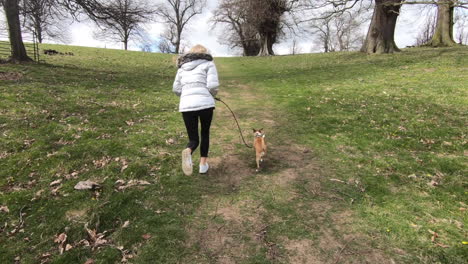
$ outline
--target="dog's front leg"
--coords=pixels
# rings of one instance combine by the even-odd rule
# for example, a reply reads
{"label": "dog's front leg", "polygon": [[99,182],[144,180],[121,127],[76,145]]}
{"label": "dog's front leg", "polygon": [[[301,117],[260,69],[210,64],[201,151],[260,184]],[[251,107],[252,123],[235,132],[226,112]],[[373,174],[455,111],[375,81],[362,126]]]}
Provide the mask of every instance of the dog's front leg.
{"label": "dog's front leg", "polygon": [[256,171],[257,173],[260,169],[260,166],[261,154],[257,153],[256,154],[256,159],[257,167]]}

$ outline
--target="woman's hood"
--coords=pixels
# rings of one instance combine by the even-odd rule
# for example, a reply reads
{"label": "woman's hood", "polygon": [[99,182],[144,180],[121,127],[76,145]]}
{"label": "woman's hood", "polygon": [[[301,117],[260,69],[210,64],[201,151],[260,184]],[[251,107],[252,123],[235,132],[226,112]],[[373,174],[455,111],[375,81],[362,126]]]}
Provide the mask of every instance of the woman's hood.
{"label": "woman's hood", "polygon": [[178,58],[178,63],[177,61],[178,68],[182,68],[185,70],[190,70],[196,67],[202,63],[206,61],[212,61],[213,59],[211,55],[203,53],[188,53]]}
{"label": "woman's hood", "polygon": [[207,60],[199,59],[197,60],[191,61],[183,64],[180,68],[186,71],[190,71],[192,70],[201,64],[202,64],[208,61]]}

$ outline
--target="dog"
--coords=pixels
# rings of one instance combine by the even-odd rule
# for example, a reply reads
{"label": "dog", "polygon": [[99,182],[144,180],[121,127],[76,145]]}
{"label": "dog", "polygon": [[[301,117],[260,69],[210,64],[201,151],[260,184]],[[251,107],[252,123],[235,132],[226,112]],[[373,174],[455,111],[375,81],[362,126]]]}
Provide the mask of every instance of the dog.
{"label": "dog", "polygon": [[253,129],[254,137],[254,147],[256,154],[256,159],[257,167],[256,171],[257,173],[260,169],[260,163],[263,162],[263,157],[266,155],[267,147],[265,139],[265,133],[263,132],[263,128],[259,130]]}

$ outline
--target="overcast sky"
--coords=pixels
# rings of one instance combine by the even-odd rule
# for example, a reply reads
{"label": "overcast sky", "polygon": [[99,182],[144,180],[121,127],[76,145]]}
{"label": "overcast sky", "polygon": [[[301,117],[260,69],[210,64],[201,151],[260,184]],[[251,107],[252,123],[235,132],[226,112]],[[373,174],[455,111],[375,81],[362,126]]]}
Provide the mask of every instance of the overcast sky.
{"label": "overcast sky", "polygon": [[[240,51],[232,50],[227,46],[219,43],[218,37],[223,34],[223,29],[219,27],[213,30],[209,21],[212,16],[212,12],[218,4],[219,0],[207,0],[207,6],[202,13],[194,18],[185,30],[184,36],[185,40],[192,45],[197,44],[201,44],[209,48],[214,56],[229,56],[238,55]],[[404,5],[399,16],[395,34],[395,41],[399,48],[403,48],[409,45],[414,45],[420,27],[424,24],[427,11],[421,11],[420,7],[416,5]],[[93,33],[97,28],[89,21],[83,21],[79,23],[77,21],[70,25],[71,42],[67,44],[72,45],[106,48],[122,48],[122,43],[118,43],[107,41],[97,40],[93,37]],[[310,52],[319,52],[318,47],[314,46],[311,36],[304,35],[297,38],[300,51],[307,53]],[[164,25],[156,23],[145,26],[149,34],[152,38],[156,38],[164,31]],[[274,45],[275,54],[288,54],[291,49],[291,42],[284,40]],[[129,43],[129,49],[134,50],[139,50],[139,46],[134,43]],[[368,24],[362,27],[362,34],[367,33]]]}

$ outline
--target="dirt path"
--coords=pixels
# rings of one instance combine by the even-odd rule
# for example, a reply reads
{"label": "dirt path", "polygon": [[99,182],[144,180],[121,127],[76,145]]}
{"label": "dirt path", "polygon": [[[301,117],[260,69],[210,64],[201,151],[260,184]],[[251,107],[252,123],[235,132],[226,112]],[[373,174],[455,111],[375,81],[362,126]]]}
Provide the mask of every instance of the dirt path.
{"label": "dirt path", "polygon": [[236,112],[249,144],[253,139],[250,133],[252,126],[265,129],[268,146],[268,151],[263,170],[259,173],[255,172],[255,152],[242,146],[236,125],[229,111],[223,105],[218,104],[213,128],[211,168],[207,176],[198,176],[206,188],[206,195],[201,207],[187,228],[190,238],[187,246],[193,251],[180,263],[378,263],[392,263],[391,259],[386,258],[382,250],[372,249],[367,237],[353,233],[349,225],[353,218],[352,212],[344,206],[347,202],[333,191],[324,189],[322,182],[328,179],[331,172],[322,166],[314,151],[291,141],[287,136],[275,133],[282,124],[276,119],[274,110],[266,98],[259,96],[249,86],[232,83],[219,94]]}

